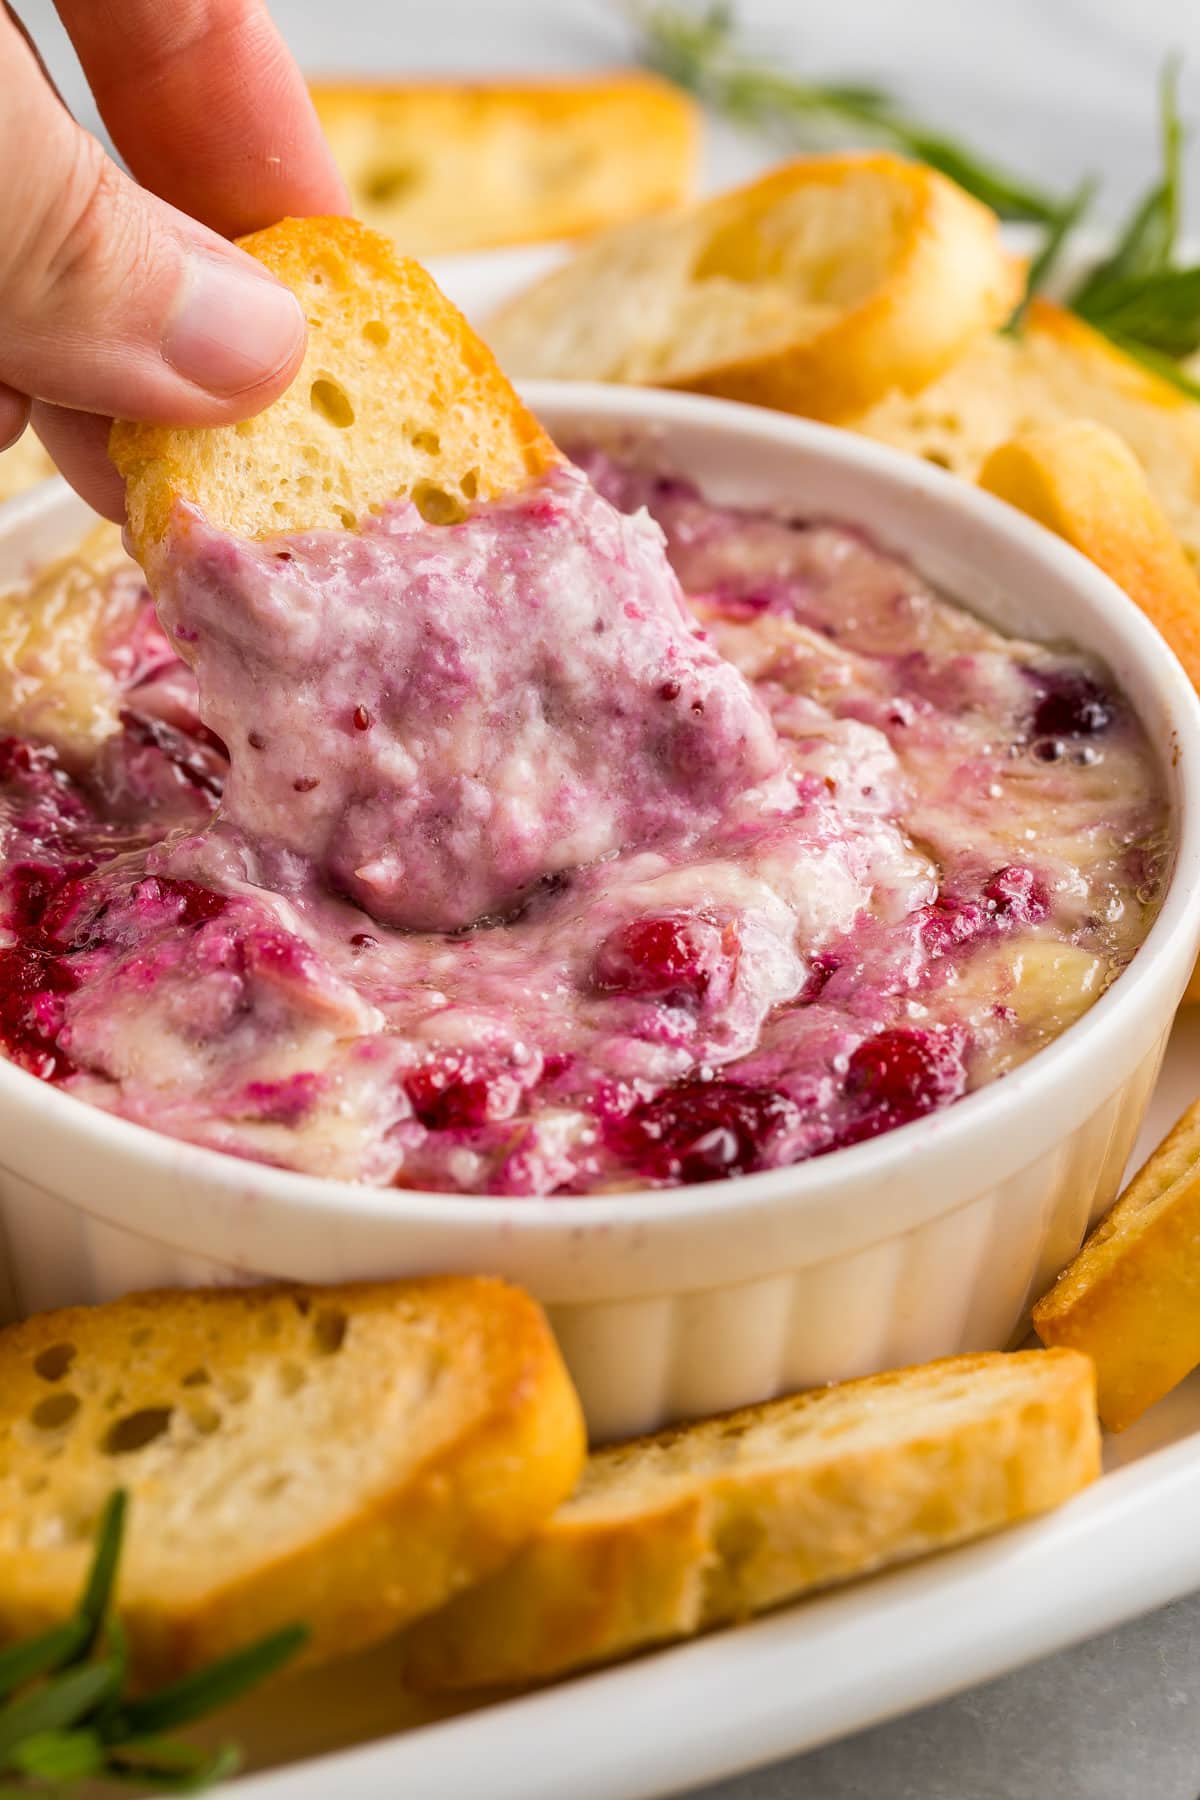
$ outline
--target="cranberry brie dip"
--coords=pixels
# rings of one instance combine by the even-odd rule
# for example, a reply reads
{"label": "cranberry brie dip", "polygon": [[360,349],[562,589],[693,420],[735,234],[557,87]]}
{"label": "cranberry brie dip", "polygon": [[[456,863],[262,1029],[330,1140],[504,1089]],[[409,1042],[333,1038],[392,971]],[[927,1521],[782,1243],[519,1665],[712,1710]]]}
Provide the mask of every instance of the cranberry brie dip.
{"label": "cranberry brie dip", "polygon": [[860,1142],[944,1106],[1025,1060],[1087,1009],[1134,955],[1157,910],[1171,856],[1164,791],[1144,732],[1107,671],[1074,651],[1003,638],[938,594],[855,523],[748,511],[712,504],[687,482],[593,450],[520,494],[436,527],[399,502],[359,529],[241,542],[177,508],[160,624],[138,572],[107,540],[4,600],[0,618],[0,1041],[14,1063],[88,1101],[171,1135],[279,1166],[378,1184],[508,1195],[549,1195],[695,1182],[780,1166]]}

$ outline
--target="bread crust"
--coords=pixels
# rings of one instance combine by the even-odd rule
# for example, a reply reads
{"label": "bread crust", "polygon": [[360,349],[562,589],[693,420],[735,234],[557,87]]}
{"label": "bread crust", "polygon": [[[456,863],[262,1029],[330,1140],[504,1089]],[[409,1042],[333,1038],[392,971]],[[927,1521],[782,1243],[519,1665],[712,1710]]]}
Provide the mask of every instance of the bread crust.
{"label": "bread crust", "polygon": [[299,296],[308,320],[308,342],[302,366],[286,391],[257,417],[234,426],[187,429],[119,422],[112,427],[109,453],[126,483],[129,535],[152,580],[156,554],[177,501],[190,501],[218,528],[251,539],[318,528],[348,528],[391,499],[408,495],[433,516],[456,517],[474,499],[489,500],[520,489],[560,459],[541,424],[520,401],[490,352],[419,264],[397,254],[390,242],[351,219],[287,219],[238,242]]}
{"label": "bread crust", "polygon": [[1113,430],[1092,420],[1078,419],[1035,430],[994,449],[980,471],[979,484],[1026,512],[1077,548],[1116,582],[1151,620],[1175,652],[1194,684],[1200,687],[1200,583],[1133,453]]}
{"label": "bread crust", "polygon": [[964,1541],[1059,1504],[1099,1474],[1099,1445],[1092,1366],[1083,1355],[1028,1353],[958,1357],[777,1401],[593,1454],[577,1492],[499,1574],[412,1629],[407,1646],[407,1676],[418,1689],[462,1689],[538,1681],[729,1622],[818,1588]]}
{"label": "bread crust", "polygon": [[[130,1526],[117,1597],[139,1676],[157,1680],[187,1671],[280,1625],[298,1620],[310,1627],[309,1659],[319,1661],[375,1641],[501,1564],[570,1490],[583,1463],[584,1435],[579,1404],[543,1315],[527,1296],[499,1281],[440,1278],[414,1282],[149,1293],[98,1307],[46,1313],[0,1333],[0,1638],[17,1637],[65,1617],[83,1584],[94,1521],[108,1492],[119,1483],[130,1494]],[[143,1444],[113,1449],[113,1431],[166,1409],[170,1418]]]}
{"label": "bread crust", "polygon": [[513,82],[417,81],[398,84],[339,80],[315,81],[311,89],[319,117],[360,216],[411,254],[426,256],[573,237],[686,202],[695,187],[701,124],[698,109],[677,87],[642,71],[616,70],[589,77]]}
{"label": "bread crust", "polygon": [[1168,1136],[1145,1163],[1032,1314],[1035,1330],[1046,1345],[1073,1347],[1090,1356],[1096,1367],[1100,1416],[1108,1430],[1121,1432],[1200,1363],[1200,1104],[1196,1103],[1184,1113]]}

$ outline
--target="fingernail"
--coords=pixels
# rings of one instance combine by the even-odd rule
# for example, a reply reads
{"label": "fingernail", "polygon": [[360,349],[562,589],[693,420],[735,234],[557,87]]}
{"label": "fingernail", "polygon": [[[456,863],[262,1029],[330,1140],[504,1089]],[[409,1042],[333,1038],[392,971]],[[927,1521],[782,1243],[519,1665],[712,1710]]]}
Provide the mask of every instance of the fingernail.
{"label": "fingernail", "polygon": [[194,254],[188,260],[178,300],[164,337],[164,357],[177,372],[197,385],[217,394],[234,395],[267,380],[291,359],[302,336],[305,322],[298,300],[291,291],[271,279],[217,258]]}

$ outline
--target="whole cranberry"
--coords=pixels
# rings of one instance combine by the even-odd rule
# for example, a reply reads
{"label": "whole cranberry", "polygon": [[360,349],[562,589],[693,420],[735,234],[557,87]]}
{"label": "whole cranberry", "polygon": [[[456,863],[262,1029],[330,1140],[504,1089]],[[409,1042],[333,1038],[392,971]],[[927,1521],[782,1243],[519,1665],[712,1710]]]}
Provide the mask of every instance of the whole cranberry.
{"label": "whole cranberry", "polygon": [[885,1030],[863,1041],[851,1055],[844,1085],[851,1112],[848,1125],[838,1134],[840,1143],[859,1142],[917,1118],[960,1098],[967,1084],[960,1033],[946,1028],[899,1027]]}
{"label": "whole cranberry", "polygon": [[786,1095],[722,1080],[704,1081],[692,1079],[671,1086],[649,1100],[641,1102],[610,1128],[615,1147],[641,1172],[657,1180],[701,1183],[765,1167],[773,1141],[785,1130],[798,1122],[798,1109]]}
{"label": "whole cranberry", "polygon": [[676,997],[694,1002],[702,1000],[718,972],[728,972],[736,950],[736,937],[732,927],[723,928],[700,916],[680,913],[641,917],[616,929],[602,942],[593,966],[592,981],[598,991],[643,996]]}
{"label": "whole cranberry", "polygon": [[1035,680],[1040,693],[1033,715],[1033,733],[1040,738],[1051,738],[1095,735],[1103,731],[1112,723],[1116,709],[1112,698],[1094,679],[1075,671],[1049,672],[1037,671]]}

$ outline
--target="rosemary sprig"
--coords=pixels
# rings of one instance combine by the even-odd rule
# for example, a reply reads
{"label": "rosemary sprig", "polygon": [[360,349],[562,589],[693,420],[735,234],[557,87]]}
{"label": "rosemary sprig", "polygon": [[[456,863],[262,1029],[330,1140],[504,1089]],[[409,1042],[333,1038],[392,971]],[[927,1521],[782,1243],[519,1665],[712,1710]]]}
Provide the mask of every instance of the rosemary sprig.
{"label": "rosemary sprig", "polygon": [[280,1668],[299,1650],[307,1635],[302,1627],[289,1627],[147,1696],[124,1698],[128,1659],[124,1632],[110,1610],[127,1514],[125,1495],[119,1491],[110,1498],[101,1519],[90,1573],[74,1616],[44,1634],[0,1651],[0,1800],[39,1794],[60,1796],[78,1781],[96,1779],[153,1788],[159,1794],[197,1792],[236,1771],[239,1759],[235,1746],[223,1745],[213,1751],[165,1735],[230,1702]]}
{"label": "rosemary sprig", "polygon": [[1170,270],[1178,235],[1184,134],[1178,108],[1179,61],[1172,57],[1164,69],[1160,90],[1160,123],[1163,167],[1161,177],[1138,204],[1110,256],[1092,269],[1071,295],[1071,306],[1084,317],[1101,317],[1114,294]]}
{"label": "rosemary sprig", "polygon": [[1179,61],[1173,57],[1165,67],[1161,87],[1162,172],[1158,181],[1135,208],[1111,255],[1089,272],[1069,296],[1068,305],[1120,348],[1191,398],[1200,400],[1200,386],[1177,362],[1200,348],[1200,265],[1177,267],[1174,262],[1181,210],[1182,156],[1186,136],[1178,110]]}
{"label": "rosemary sprig", "polygon": [[[697,5],[675,0],[624,0],[624,9],[640,31],[643,60],[734,121],[804,146],[862,136],[893,146],[943,172],[1006,219],[1044,226],[1043,240],[1030,265],[1026,293],[1008,328],[1019,331],[1030,297],[1048,283],[1095,194],[1095,183],[1089,178],[1065,199],[1038,189],[983,160],[971,150],[909,118],[889,95],[869,85],[809,83],[749,58],[739,46],[734,7],[728,3]],[[1200,266],[1176,267],[1174,260],[1179,229],[1184,131],[1178,108],[1179,59],[1169,60],[1161,84],[1162,171],[1135,209],[1111,254],[1087,274],[1068,297],[1067,304],[1126,353],[1194,399],[1200,399],[1200,385],[1177,361],[1200,349]]]}
{"label": "rosemary sprig", "polygon": [[645,62],[716,109],[744,125],[766,128],[799,143],[820,142],[849,128],[899,148],[946,174],[1006,219],[1055,225],[1062,214],[1063,201],[990,164],[961,145],[906,117],[889,95],[875,88],[856,84],[812,84],[753,62],[738,49],[735,8],[723,2],[698,9],[669,0],[628,0],[625,9],[640,32]]}

